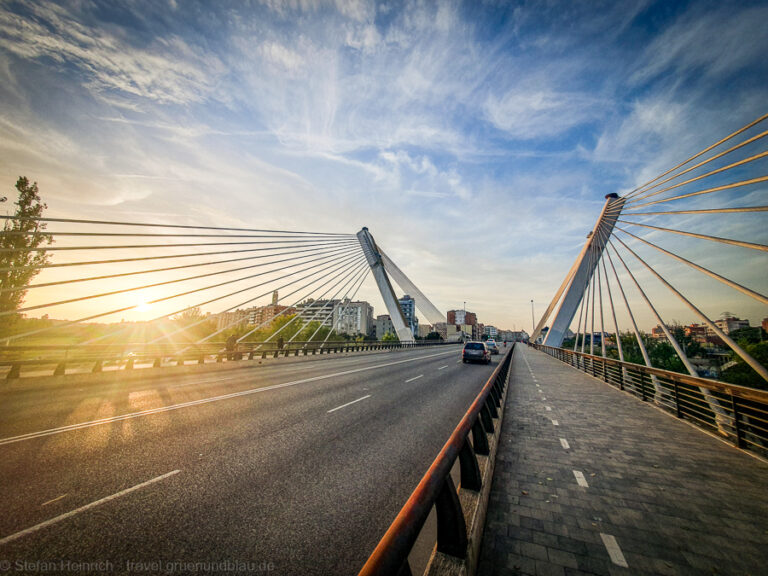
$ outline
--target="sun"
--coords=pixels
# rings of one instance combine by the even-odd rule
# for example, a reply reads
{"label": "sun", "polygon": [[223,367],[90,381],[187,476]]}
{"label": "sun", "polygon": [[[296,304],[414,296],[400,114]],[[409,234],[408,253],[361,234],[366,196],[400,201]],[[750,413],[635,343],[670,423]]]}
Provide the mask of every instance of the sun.
{"label": "sun", "polygon": [[142,313],[146,312],[151,308],[151,304],[145,301],[143,301],[134,306],[136,312]]}

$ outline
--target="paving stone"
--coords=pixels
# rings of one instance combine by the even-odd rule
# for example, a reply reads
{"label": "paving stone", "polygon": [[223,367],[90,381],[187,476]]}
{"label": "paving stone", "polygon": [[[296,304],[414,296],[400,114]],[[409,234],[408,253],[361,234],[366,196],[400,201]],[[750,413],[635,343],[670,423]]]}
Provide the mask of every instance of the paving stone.
{"label": "paving stone", "polygon": [[[490,574],[625,575],[665,574],[765,575],[768,564],[768,465],[635,398],[538,351],[520,345],[516,348],[508,394],[478,573],[485,576]],[[599,534],[613,535],[629,564],[629,569],[613,564]],[[590,487],[580,487],[572,471],[581,471]],[[529,364],[547,400],[543,401],[530,375]],[[571,449],[563,449],[559,438],[566,438]]]}

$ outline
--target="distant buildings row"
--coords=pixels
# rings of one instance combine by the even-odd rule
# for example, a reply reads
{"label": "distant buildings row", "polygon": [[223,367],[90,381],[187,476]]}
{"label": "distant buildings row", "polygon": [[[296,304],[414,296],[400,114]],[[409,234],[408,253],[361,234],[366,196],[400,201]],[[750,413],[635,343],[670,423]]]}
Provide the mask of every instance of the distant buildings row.
{"label": "distant buildings row", "polygon": [[[307,322],[317,322],[342,334],[353,336],[368,336],[380,339],[387,333],[396,334],[390,315],[374,316],[374,309],[368,302],[333,299],[309,299],[294,306],[280,305],[277,290],[273,294],[271,304],[216,314],[217,330],[222,330],[232,326],[244,325],[256,327],[266,326],[276,318],[296,315]],[[423,338],[434,330],[430,325],[420,326],[416,315],[415,300],[408,295],[404,295],[399,302],[406,323],[410,328],[415,337]]]}
{"label": "distant buildings row", "polygon": [[[296,315],[306,322],[316,321],[338,333],[353,336],[368,336],[380,340],[387,334],[397,334],[389,314],[374,316],[374,308],[367,301],[355,301],[332,299],[309,299],[294,306],[287,306],[279,304],[278,292],[274,291],[270,305],[240,309],[215,315],[218,331],[235,326],[266,327],[276,318]],[[444,340],[479,340],[485,337],[507,341],[526,341],[529,335],[523,331],[500,330],[496,326],[480,324],[475,313],[464,310],[449,310],[445,322],[434,325],[420,324],[416,312],[415,300],[407,294],[398,300],[406,324],[417,339],[427,338],[431,334],[436,333]]]}
{"label": "distant buildings row", "polygon": [[[692,324],[683,326],[684,333],[694,341],[703,345],[724,346],[725,343],[712,328],[704,324]],[[746,319],[742,319],[732,316],[727,316],[713,322],[724,334],[729,335],[741,329],[750,327],[750,322]],[[655,339],[667,339],[664,330],[659,324],[651,330],[651,337]],[[762,319],[762,329],[768,333],[768,318]]]}

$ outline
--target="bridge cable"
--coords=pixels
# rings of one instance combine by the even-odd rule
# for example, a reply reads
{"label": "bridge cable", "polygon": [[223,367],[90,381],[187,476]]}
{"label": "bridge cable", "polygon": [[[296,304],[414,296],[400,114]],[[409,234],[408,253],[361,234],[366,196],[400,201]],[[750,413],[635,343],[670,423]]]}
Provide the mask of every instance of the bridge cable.
{"label": "bridge cable", "polygon": [[727,208],[705,209],[680,210],[676,211],[636,212],[624,212],[625,215],[636,216],[649,216],[664,215],[687,214],[704,214],[727,213],[761,212],[768,211],[768,206],[755,206],[751,207],[737,207]]}
{"label": "bridge cable", "polygon": [[[136,308],[137,305],[131,305],[83,317],[70,321],[66,321],[61,324],[42,328],[6,337],[9,340],[14,340],[48,331],[52,329],[61,328],[122,312]],[[202,306],[252,289],[269,282],[265,282],[257,285],[238,290],[216,298],[166,314],[150,320],[152,322]],[[211,288],[209,287],[205,287],[155,299],[147,302],[146,304],[152,304]],[[295,274],[295,271],[276,279],[281,279]],[[304,271],[323,265],[323,263],[301,270]],[[109,335],[106,335],[95,340],[101,340]],[[312,274],[313,275],[323,271],[323,269]]]}
{"label": "bridge cable", "polygon": [[[151,288],[208,277],[220,274],[261,267],[266,264],[260,263],[247,266],[220,271],[211,272],[187,277],[159,282],[133,287],[52,302],[19,308],[15,310],[0,311],[0,317],[3,316],[37,309],[46,308],[98,298],[131,292]],[[285,269],[302,265],[306,262],[300,262],[276,270],[272,269],[262,272],[223,282],[188,292],[184,292],[173,297],[184,295],[197,291],[207,290],[261,276]],[[311,262],[323,259],[329,259],[334,257],[325,255],[319,258],[314,258],[306,261]],[[298,259],[290,258],[280,262],[292,261],[294,262]],[[355,248],[346,248],[347,253]],[[147,304],[153,304],[157,301],[152,301]]]}
{"label": "bridge cable", "polygon": [[[216,265],[226,263],[252,260],[260,258],[288,255],[294,255],[298,253],[306,252],[306,250],[295,250],[276,254],[251,256],[240,258],[175,266],[97,276],[76,278],[7,288],[0,288],[0,293],[21,291],[31,289],[55,286],[74,283],[103,280],[136,275],[170,271],[195,267]],[[212,272],[134,288],[129,290],[135,290],[173,283],[186,281],[214,275],[227,273],[300,259],[322,254],[330,254],[342,252],[351,248],[344,247],[324,251],[317,248],[311,250],[312,254],[279,260],[275,260],[252,265]],[[118,292],[111,292],[103,295],[110,295]],[[50,305],[69,302],[64,301]],[[99,295],[90,296],[91,299]],[[23,311],[24,309],[15,311]]]}
{"label": "bridge cable", "polygon": [[[277,288],[272,288],[266,292],[257,296],[223,310],[223,312],[229,312],[270,294],[277,290],[278,291],[311,277],[316,276],[332,268],[331,272],[325,276],[327,276],[345,266],[351,261],[359,256],[354,252],[353,255],[324,267],[300,278],[291,281]],[[187,308],[174,314],[180,313],[186,310],[203,306],[219,300],[263,286],[275,281],[283,279],[287,277],[294,276],[295,272],[287,274],[222,296],[217,297]],[[205,319],[197,322],[170,333],[162,335],[149,343],[153,343],[164,339],[202,323]],[[284,298],[311,285],[319,281],[320,279],[315,278],[300,288],[284,296]],[[227,326],[223,329],[216,332],[203,340],[204,341],[242,321],[241,320]],[[313,266],[304,270],[314,268],[317,266]]]}
{"label": "bridge cable", "polygon": [[624,196],[626,198],[631,198],[642,191],[644,188],[676,170],[695,159],[712,150],[721,144],[742,133],[767,119],[768,119],[768,114],[765,114],[760,117],[711,145],[661,174],[655,178],[636,188]]}
{"label": "bridge cable", "polygon": [[[324,347],[332,333],[336,328],[341,320],[341,318],[346,311],[348,307],[348,303],[345,303],[344,307],[340,313],[337,321],[334,325],[333,330],[329,331],[325,338],[320,346],[321,350]],[[370,265],[365,270],[356,287],[350,298],[350,302],[353,301],[356,296],[359,289],[371,271]]]}
{"label": "bridge cable", "polygon": [[768,245],[753,243],[707,235],[691,232],[639,223],[620,219],[616,221],[619,223],[641,227],[660,231],[707,240],[741,247],[763,251],[768,251]]}
{"label": "bridge cable", "polygon": [[229,231],[256,232],[283,234],[310,235],[317,236],[339,236],[356,237],[355,234],[343,233],[333,233],[279,230],[267,229],[258,229],[227,227],[219,227],[192,225],[183,225],[162,223],[132,222],[79,219],[60,218],[40,217],[36,218],[24,217],[19,217],[8,215],[4,216],[0,215],[0,219],[23,221],[48,222],[107,225],[166,228]]}
{"label": "bridge cable", "polygon": [[[735,342],[691,302],[676,289],[652,267],[646,263],[643,259],[623,242],[620,238],[616,237],[616,240],[662,283],[666,287],[676,295],[685,305],[705,322],[709,328],[713,330],[721,339],[764,379],[768,382],[768,370],[758,362]],[[690,367],[691,375],[695,376],[699,375],[695,371],[691,365]],[[662,323],[662,328],[666,330],[666,326]]]}
{"label": "bridge cable", "polygon": [[[646,191],[627,200],[628,204],[649,198],[694,182],[757,160],[764,157],[768,156],[768,151],[764,151],[750,157],[739,160],[730,164],[700,175],[653,192],[650,191],[662,184],[678,178],[687,173],[740,147],[749,143],[753,140],[751,139],[703,162],[689,168],[659,183]],[[754,139],[761,138],[766,135],[768,132],[767,130]]]}
{"label": "bridge cable", "polygon": [[[290,307],[287,307],[271,318],[263,322],[242,336],[237,339],[238,343],[251,334],[260,328],[273,322],[277,318],[284,315],[290,310],[295,308],[301,300],[305,299],[334,279],[335,276],[328,274],[322,278],[330,277],[332,278],[320,286],[313,289]],[[195,342],[196,346],[231,328],[241,323],[245,320],[245,316],[230,323],[213,333]],[[356,260],[348,261],[342,267],[344,271],[356,266],[363,257],[361,253]],[[285,325],[267,339],[267,341],[284,329],[298,317],[298,314]],[[318,281],[319,280],[315,280],[302,287],[284,296],[284,298],[293,294]],[[254,351],[258,350],[262,346],[257,346]],[[189,346],[181,351],[185,351],[192,346]]]}
{"label": "bridge cable", "polygon": [[768,296],[762,294],[752,290],[734,281],[724,277],[677,254],[669,251],[661,247],[618,226],[615,226],[616,229],[649,246],[709,276],[732,288],[765,304],[768,304]]}
{"label": "bridge cable", "polygon": [[632,207],[632,209],[659,204],[712,193],[750,185],[768,181],[768,176],[761,176],[737,182],[722,185],[693,192],[667,198],[636,204],[633,202],[644,200],[644,198],[639,198],[635,200],[627,201],[626,205]]}
{"label": "bridge cable", "polygon": [[[350,287],[339,302],[334,306],[329,315],[331,319],[343,302],[344,306],[338,314],[336,323],[332,320],[331,328],[325,338],[329,337],[341,321],[343,315],[351,302],[354,298],[362,282],[370,271],[370,266],[365,261],[366,266],[361,267],[357,275],[354,279]],[[327,316],[309,338],[302,348],[306,349],[309,343],[312,342],[317,334],[324,325],[328,318]],[[351,297],[347,300],[350,291],[357,283],[357,289],[355,289]]]}
{"label": "bridge cable", "polygon": [[[179,258],[194,257],[259,252],[266,252],[285,249],[289,247],[274,246],[257,248],[219,251],[209,252],[197,252],[182,254],[178,254],[112,259],[88,261],[82,261],[59,263],[49,263],[39,266],[17,266],[0,268],[0,272],[27,270],[41,270],[51,268],[108,264]],[[301,248],[328,247],[329,245],[324,242],[319,243],[301,245]],[[356,238],[345,242],[339,243],[335,243],[334,246],[342,246],[347,245],[352,246],[359,242]]]}

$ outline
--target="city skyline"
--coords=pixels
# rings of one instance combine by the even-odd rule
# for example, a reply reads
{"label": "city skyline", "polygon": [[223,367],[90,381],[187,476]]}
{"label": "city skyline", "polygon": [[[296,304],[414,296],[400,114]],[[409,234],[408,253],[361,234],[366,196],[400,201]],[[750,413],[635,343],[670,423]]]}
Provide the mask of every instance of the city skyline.
{"label": "city skyline", "polygon": [[[366,225],[383,248],[444,313],[467,299],[480,317],[497,326],[530,330],[530,299],[542,313],[593,226],[607,193],[625,192],[763,113],[768,73],[764,55],[768,42],[759,25],[768,17],[766,2],[623,3],[585,6],[568,3],[475,6],[471,3],[264,2],[251,5],[168,1],[115,7],[97,3],[5,3],[0,10],[0,186],[5,197],[20,174],[38,182],[50,216],[355,233]],[[699,261],[762,289],[767,279],[758,262],[695,248]],[[764,317],[764,307],[724,292],[702,288],[697,295],[710,316],[735,309],[756,324]],[[715,234],[767,236],[759,214],[742,220],[737,231],[719,222]],[[357,297],[383,309],[374,285],[368,280]],[[664,319],[697,320],[673,305],[663,305]],[[78,316],[76,308],[43,310],[53,318]],[[638,319],[647,331],[657,322],[645,312]],[[748,192],[747,200],[760,199],[764,189]],[[155,315],[152,310],[133,314],[137,320]],[[735,192],[724,201],[745,201]]]}

